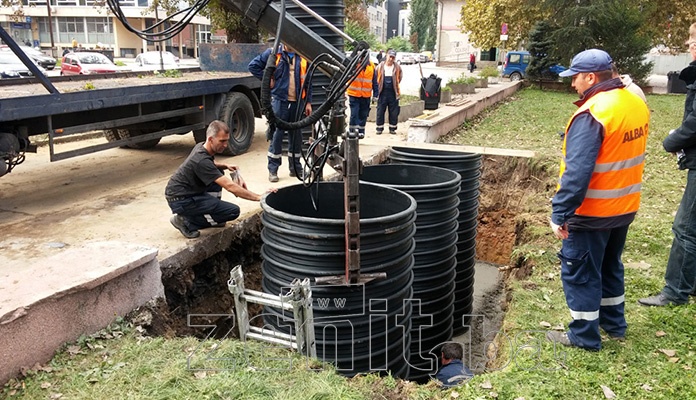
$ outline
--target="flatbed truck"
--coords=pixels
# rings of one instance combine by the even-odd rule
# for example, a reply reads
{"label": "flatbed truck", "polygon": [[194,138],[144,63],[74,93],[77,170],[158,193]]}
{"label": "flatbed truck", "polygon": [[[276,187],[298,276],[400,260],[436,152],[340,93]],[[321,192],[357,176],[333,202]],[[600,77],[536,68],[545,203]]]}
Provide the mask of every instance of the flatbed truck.
{"label": "flatbed truck", "polygon": [[[37,81],[29,84],[27,79],[17,79],[14,85],[0,84],[0,162],[0,177],[24,161],[24,152],[36,152],[35,138],[39,135],[47,135],[51,161],[58,161],[115,147],[154,148],[163,136],[192,132],[197,142],[204,141],[207,124],[216,119],[224,120],[230,127],[230,143],[224,154],[229,155],[243,154],[250,147],[255,127],[255,117],[261,117],[260,92],[260,81],[248,73],[195,71],[183,73],[178,77],[148,74],[104,77],[88,76],[81,78],[87,80],[56,80],[52,82],[58,93],[50,93]],[[55,139],[94,131],[103,131],[108,142],[60,152],[56,152]]]}

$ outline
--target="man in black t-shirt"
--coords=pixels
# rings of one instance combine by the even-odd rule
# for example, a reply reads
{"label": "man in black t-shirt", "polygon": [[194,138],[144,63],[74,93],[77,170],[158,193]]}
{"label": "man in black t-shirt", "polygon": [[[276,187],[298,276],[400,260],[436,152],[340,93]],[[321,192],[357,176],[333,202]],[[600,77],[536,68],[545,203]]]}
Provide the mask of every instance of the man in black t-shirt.
{"label": "man in black t-shirt", "polygon": [[[207,129],[206,141],[195,146],[188,157],[169,180],[165,190],[165,196],[174,215],[170,218],[170,222],[187,238],[197,238],[200,234],[199,229],[224,226],[226,222],[236,219],[240,213],[240,209],[237,205],[221,200],[223,188],[238,197],[254,201],[260,201],[262,196],[247,189],[246,183],[241,179],[237,166],[216,162],[213,155],[220,153],[227,147],[229,139],[229,128],[223,121],[212,121]],[[223,170],[229,170],[233,178],[224,174]]]}

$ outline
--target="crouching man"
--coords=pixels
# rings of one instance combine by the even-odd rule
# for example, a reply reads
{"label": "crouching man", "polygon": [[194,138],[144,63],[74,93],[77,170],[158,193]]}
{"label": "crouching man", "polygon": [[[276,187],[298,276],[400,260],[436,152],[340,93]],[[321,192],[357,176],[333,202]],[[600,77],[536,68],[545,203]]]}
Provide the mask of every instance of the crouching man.
{"label": "crouching man", "polygon": [[[195,146],[188,157],[181,165],[170,179],[165,190],[165,196],[169,206],[174,214],[170,219],[171,224],[176,228],[187,238],[197,238],[200,234],[199,229],[224,226],[227,221],[235,220],[240,214],[240,209],[237,205],[221,200],[223,188],[238,197],[254,201],[260,201],[262,196],[247,189],[246,184],[239,174],[237,166],[216,162],[213,155],[223,152],[227,147],[230,136],[228,127],[223,121],[212,121],[208,127],[206,133],[206,141]],[[224,170],[229,170],[232,177],[224,174]],[[268,192],[276,190],[269,188]]]}

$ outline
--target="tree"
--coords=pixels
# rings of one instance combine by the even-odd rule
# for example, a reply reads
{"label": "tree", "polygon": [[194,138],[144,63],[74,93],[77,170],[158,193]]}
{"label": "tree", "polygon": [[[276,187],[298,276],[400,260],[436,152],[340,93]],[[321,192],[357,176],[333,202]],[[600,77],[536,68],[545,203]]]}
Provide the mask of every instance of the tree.
{"label": "tree", "polygon": [[553,74],[548,70],[551,66],[558,63],[550,54],[554,53],[555,42],[551,39],[554,29],[548,21],[541,21],[536,24],[529,37],[529,51],[532,57],[526,72],[527,76],[532,79],[538,79],[547,77],[556,78],[556,76],[550,76],[547,74]]}
{"label": "tree", "polygon": [[221,29],[226,31],[227,39],[228,42],[247,43],[258,43],[263,35],[267,34],[263,29],[249,26],[243,23],[243,17],[227,8],[224,1],[218,0],[211,0],[207,7],[202,10],[201,14],[210,18],[212,29],[216,30]]}
{"label": "tree", "polygon": [[395,51],[412,52],[413,50],[411,43],[405,38],[399,36],[395,36],[387,40],[386,44],[388,48],[394,49]]}
{"label": "tree", "polygon": [[545,0],[467,0],[460,10],[460,22],[461,30],[469,34],[469,40],[478,48],[501,47],[500,35],[502,23],[508,23],[508,39],[505,44],[505,48],[519,48],[527,38],[534,24],[538,21],[547,19],[549,13],[543,11],[540,5]]}
{"label": "tree", "polygon": [[[507,22],[509,27],[509,38],[506,48],[519,48],[536,22],[546,20],[558,26],[565,26],[561,21],[567,21],[579,17],[576,21],[582,21],[584,16],[595,17],[602,8],[615,2],[613,1],[589,0],[467,0],[461,9],[461,31],[468,33],[471,42],[481,48],[499,46],[500,23]],[[659,46],[666,51],[675,52],[685,52],[684,42],[688,36],[688,27],[693,23],[696,12],[696,2],[689,0],[624,0],[620,3],[627,9],[638,9],[643,21],[636,31],[639,35],[648,37],[651,46]],[[571,19],[569,10],[583,10],[590,14],[580,15],[576,12]],[[578,38],[569,30],[569,38]],[[584,34],[583,29],[577,29],[577,33]]]}
{"label": "tree", "polygon": [[612,57],[621,72],[629,73],[635,81],[641,83],[646,80],[652,68],[652,63],[644,63],[643,57],[651,49],[651,39],[640,29],[645,23],[645,16],[635,4],[634,0],[608,0],[597,2],[586,0],[545,0],[548,7],[562,7],[563,11],[556,14],[556,21],[559,27],[551,36],[553,43],[564,44],[551,50],[551,55],[557,59],[570,61],[574,55],[583,50],[591,48],[599,48],[608,52]]}
{"label": "tree", "polygon": [[[374,34],[371,33],[367,30],[352,20],[348,20],[345,24],[345,33],[347,34],[352,38],[357,41],[364,41],[369,44],[371,49],[377,49],[378,41]],[[348,51],[352,51],[354,48],[353,44],[346,42],[345,45],[345,49]]]}
{"label": "tree", "polygon": [[345,0],[345,17],[346,23],[349,21],[361,27],[365,30],[369,32],[369,19],[367,13],[367,8],[362,0]]}
{"label": "tree", "polygon": [[672,53],[685,51],[684,43],[688,35],[688,28],[695,21],[696,11],[696,3],[692,1],[682,0],[635,0],[636,6],[644,16],[645,23],[641,26],[641,31],[651,38],[651,45],[658,46]]}
{"label": "tree", "polygon": [[424,48],[427,39],[430,34],[430,30],[433,25],[435,5],[434,0],[412,0],[410,4],[411,8],[411,12],[409,16],[409,24],[412,35],[415,35],[414,50],[419,51]]}
{"label": "tree", "polygon": [[437,26],[437,14],[438,12],[437,7],[433,7],[433,16],[431,25],[428,34],[428,36],[425,41],[424,50],[429,51],[435,51],[435,46],[437,42],[437,35],[438,31]]}

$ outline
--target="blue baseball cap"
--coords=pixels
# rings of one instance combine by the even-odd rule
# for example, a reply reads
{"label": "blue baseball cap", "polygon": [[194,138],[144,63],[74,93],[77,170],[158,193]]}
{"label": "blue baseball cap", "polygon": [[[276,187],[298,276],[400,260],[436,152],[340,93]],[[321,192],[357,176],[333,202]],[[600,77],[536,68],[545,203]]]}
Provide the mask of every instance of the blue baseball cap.
{"label": "blue baseball cap", "polygon": [[609,54],[602,50],[596,49],[590,49],[579,53],[573,58],[569,69],[560,73],[559,76],[564,77],[569,77],[579,73],[603,71],[611,69],[611,65],[613,61]]}

